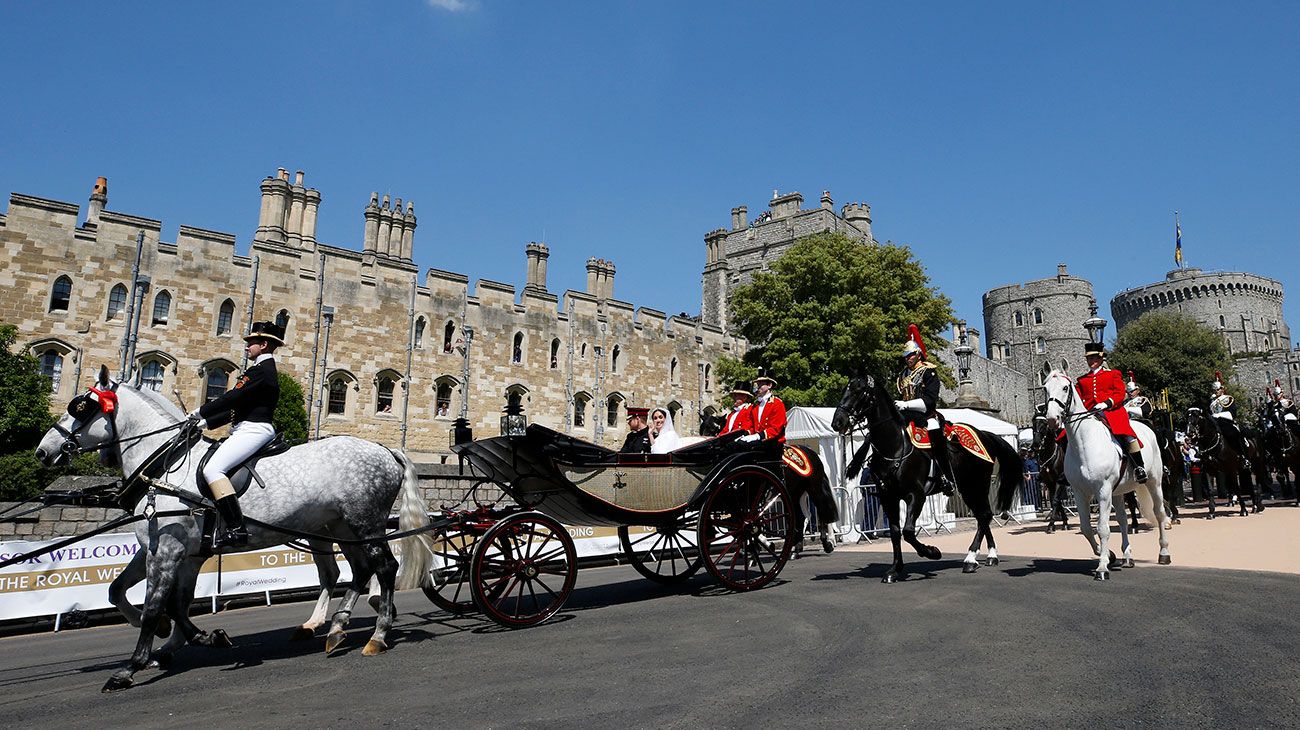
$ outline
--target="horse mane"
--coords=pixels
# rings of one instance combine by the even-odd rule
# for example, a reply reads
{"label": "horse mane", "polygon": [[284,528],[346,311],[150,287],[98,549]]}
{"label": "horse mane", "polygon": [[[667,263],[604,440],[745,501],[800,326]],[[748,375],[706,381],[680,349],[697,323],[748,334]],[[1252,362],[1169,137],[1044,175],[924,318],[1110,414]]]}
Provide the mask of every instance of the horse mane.
{"label": "horse mane", "polygon": [[172,402],[168,400],[160,393],[148,388],[141,388],[126,384],[120,384],[118,389],[126,389],[137,395],[158,414],[174,421],[184,418],[184,414]]}

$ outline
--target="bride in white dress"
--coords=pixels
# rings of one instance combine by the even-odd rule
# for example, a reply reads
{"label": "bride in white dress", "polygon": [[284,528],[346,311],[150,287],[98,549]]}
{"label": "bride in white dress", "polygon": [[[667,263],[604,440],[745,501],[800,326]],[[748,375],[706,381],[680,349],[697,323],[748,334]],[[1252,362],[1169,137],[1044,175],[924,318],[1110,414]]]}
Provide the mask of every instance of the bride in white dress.
{"label": "bride in white dress", "polygon": [[682,445],[681,440],[674,427],[671,414],[665,408],[655,408],[651,414],[650,434],[652,443],[651,448],[651,454],[665,454],[678,448]]}

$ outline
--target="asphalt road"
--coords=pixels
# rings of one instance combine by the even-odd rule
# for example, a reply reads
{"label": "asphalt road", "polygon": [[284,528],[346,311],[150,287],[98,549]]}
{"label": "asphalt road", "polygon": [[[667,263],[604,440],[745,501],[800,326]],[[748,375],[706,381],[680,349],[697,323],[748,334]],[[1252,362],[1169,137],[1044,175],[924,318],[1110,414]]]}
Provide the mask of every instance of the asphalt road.
{"label": "asphalt road", "polygon": [[105,696],[99,689],[132,648],[137,631],[120,625],[0,639],[0,715],[8,727],[339,727],[763,727],[942,726],[975,727],[1299,727],[1300,578],[1289,575],[1149,566],[1115,572],[1107,584],[1090,580],[1091,561],[1002,558],[1002,565],[964,576],[955,560],[910,565],[917,570],[904,584],[881,585],[882,555],[841,551],[792,561],[777,584],[751,594],[722,593],[702,574],[675,591],[642,580],[629,568],[587,569],[566,608],[549,623],[526,630],[503,630],[479,617],[449,617],[416,592],[401,594],[392,651],[374,659],[360,654],[374,618],[361,608],[344,649],[326,658],[322,640],[290,644],[286,636],[311,610],[307,603],[241,609],[196,619],[202,629],[226,628],[237,645],[229,649],[186,648],[169,672],[141,672],[133,689]]}

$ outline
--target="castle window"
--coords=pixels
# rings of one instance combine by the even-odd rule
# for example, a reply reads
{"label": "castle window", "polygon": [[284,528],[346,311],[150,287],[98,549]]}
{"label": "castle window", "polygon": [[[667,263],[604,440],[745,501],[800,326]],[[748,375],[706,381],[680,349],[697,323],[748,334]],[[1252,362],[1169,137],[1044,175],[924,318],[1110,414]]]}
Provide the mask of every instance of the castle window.
{"label": "castle window", "polygon": [[1226,320],[1224,315],[1220,315],[1219,318],[1219,326],[1222,327],[1226,327]]}
{"label": "castle window", "polygon": [[561,340],[556,338],[551,341],[550,356],[550,369],[558,369],[558,358]]}
{"label": "castle window", "polygon": [[611,357],[611,373],[619,373],[619,362],[621,351],[620,345],[615,344],[612,350]]}
{"label": "castle window", "polygon": [[674,357],[670,361],[669,383],[673,385],[679,385],[678,364],[678,359]]}
{"label": "castle window", "polygon": [[523,354],[524,336],[522,332],[517,332],[513,339],[513,343],[511,360],[512,364],[523,364]]}
{"label": "castle window", "polygon": [[1019,327],[1024,325],[1023,319],[1022,312],[1016,311],[1013,316],[1014,326]]}
{"label": "castle window", "polygon": [[165,290],[160,290],[155,297],[152,315],[152,326],[166,325],[168,323],[171,303],[171,295]]}
{"label": "castle window", "polygon": [[232,331],[234,311],[234,304],[232,300],[226,299],[221,305],[219,311],[217,321],[217,335],[229,335]]}
{"label": "castle window", "polygon": [[342,415],[346,412],[348,385],[346,379],[342,377],[336,377],[329,382],[329,390],[327,412],[330,415]]}
{"label": "castle window", "polygon": [[1037,353],[1042,354],[1046,352],[1046,345],[1044,337],[1038,337],[1035,341],[1035,348]]}
{"label": "castle window", "polygon": [[712,391],[712,377],[711,364],[706,363],[703,368],[703,379],[704,389],[707,393]]}
{"label": "castle window", "polygon": [[588,345],[585,342],[581,344],[580,355],[581,359],[585,360],[587,357],[587,349]]}
{"label": "castle window", "polygon": [[453,339],[455,332],[455,326],[452,322],[448,321],[445,326],[444,330],[443,351],[445,353],[451,353],[453,346]]}
{"label": "castle window", "polygon": [[69,309],[72,284],[70,278],[66,276],[59,276],[55,281],[52,290],[49,305],[49,311],[66,311]]}
{"label": "castle window", "polygon": [[675,427],[680,428],[678,416],[682,408],[681,404],[675,401],[668,403],[667,408],[672,419]]}
{"label": "castle window", "polygon": [[574,401],[573,424],[575,428],[585,428],[586,414],[587,407],[590,401],[590,397],[584,393],[576,394]]}
{"label": "castle window", "polygon": [[415,324],[413,343],[415,348],[423,348],[423,339],[426,322],[423,317],[418,317]]}
{"label": "castle window", "polygon": [[449,417],[452,403],[452,397],[456,381],[449,377],[444,376],[437,381],[436,387],[435,410],[436,417]]}
{"label": "castle window", "polygon": [[106,319],[111,320],[121,317],[125,308],[128,295],[126,287],[121,284],[117,284],[111,289]]}
{"label": "castle window", "polygon": [[61,383],[61,376],[64,358],[58,351],[51,349],[44,352],[40,358],[40,365],[41,373],[50,379],[51,383],[51,393],[58,393]]}
{"label": "castle window", "polygon": [[1032,313],[1033,317],[1033,323],[1036,325],[1041,325],[1043,322],[1042,310],[1038,308],[1034,308]]}
{"label": "castle window", "polygon": [[607,412],[606,416],[607,420],[607,425],[612,428],[617,426],[619,422],[619,410],[621,399],[618,395],[611,395],[607,400],[606,406]]}
{"label": "castle window", "polygon": [[277,314],[274,321],[278,327],[287,329],[290,319],[290,315],[288,311],[282,308]]}
{"label": "castle window", "polygon": [[207,370],[205,380],[205,403],[211,402],[226,392],[228,388],[230,372],[219,367],[212,367]]}
{"label": "castle window", "polygon": [[156,360],[150,360],[142,364],[140,372],[140,384],[142,388],[146,388],[158,392],[162,392],[165,372],[163,364]]}
{"label": "castle window", "polygon": [[390,372],[377,377],[376,384],[376,413],[392,413],[393,409],[393,396],[395,387],[396,379],[395,375]]}

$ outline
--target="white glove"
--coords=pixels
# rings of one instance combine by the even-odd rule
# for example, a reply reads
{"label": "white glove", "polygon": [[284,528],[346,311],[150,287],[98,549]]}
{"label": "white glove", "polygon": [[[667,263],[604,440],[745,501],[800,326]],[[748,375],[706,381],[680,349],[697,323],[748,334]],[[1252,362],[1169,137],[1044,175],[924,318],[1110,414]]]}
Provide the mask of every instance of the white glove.
{"label": "white glove", "polygon": [[897,410],[901,412],[907,410],[905,401],[895,400],[894,405]]}
{"label": "white glove", "polygon": [[197,409],[187,415],[187,420],[200,430],[206,430],[207,428],[206,420],[201,415]]}
{"label": "white glove", "polygon": [[905,411],[911,411],[921,413],[926,413],[925,400],[918,398],[907,401],[895,401],[895,406],[900,412]]}
{"label": "white glove", "polygon": [[1103,411],[1107,410],[1107,406],[1105,402],[1101,402],[1093,406],[1093,410],[1098,411]]}
{"label": "white glove", "polygon": [[760,440],[762,438],[761,434],[748,434],[738,439],[738,441],[745,442],[752,442]]}

